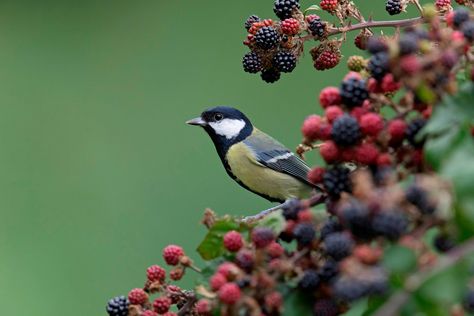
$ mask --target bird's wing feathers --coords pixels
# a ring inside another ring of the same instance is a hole
[[[304,161],[295,155],[283,145],[266,134],[258,130],[255,130],[252,135],[245,139],[244,143],[251,148],[255,156],[257,162],[276,171],[288,174],[314,187],[314,184],[310,183],[307,177],[307,174],[310,169]]]

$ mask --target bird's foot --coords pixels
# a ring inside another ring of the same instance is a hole
[[[262,211],[255,215],[251,216],[247,216],[241,219],[242,223],[251,224],[257,222],[261,220],[270,214],[291,205],[292,202],[293,204],[295,200],[291,199],[289,199],[283,203],[268,209]]]

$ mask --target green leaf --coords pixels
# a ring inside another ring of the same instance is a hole
[[[311,5],[311,6],[304,10],[304,15],[308,14],[307,13],[307,12],[312,11],[319,11],[322,9],[317,5]]]
[[[416,267],[417,261],[415,253],[409,248],[397,245],[395,245],[386,249],[382,263],[385,268],[393,273],[398,274],[405,274],[411,271]]]
[[[312,315],[313,311],[313,306],[316,300],[309,295],[307,295],[296,289],[292,289],[288,294],[288,295],[284,297],[284,307],[283,316],[295,316],[308,315]]]
[[[225,251],[223,243],[223,237],[226,232],[233,230],[241,230],[241,225],[234,219],[230,218],[226,218],[216,221],[215,223],[209,230],[206,236],[197,249],[198,252],[204,260],[211,260],[216,258],[222,255]]]
[[[285,226],[285,220],[280,210],[280,212],[274,212],[266,216],[261,220],[258,222],[257,226],[271,228],[275,234],[276,235],[278,236],[283,230]]]
[[[341,315],[348,316],[363,316],[367,309],[368,305],[368,299],[362,299],[360,300],[359,300],[352,305],[351,305],[349,310],[345,313]]]

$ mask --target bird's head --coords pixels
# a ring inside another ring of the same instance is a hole
[[[249,119],[241,112],[235,108],[223,106],[218,106],[216,107],[210,108],[201,113],[202,114],[198,117],[185,122],[190,125],[200,126],[204,128],[216,145],[216,147],[227,147],[244,139],[252,133],[253,127]],[[217,148],[221,150],[225,148]]]

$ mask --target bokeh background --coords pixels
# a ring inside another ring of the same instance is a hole
[[[321,87],[338,84],[344,64],[336,71],[314,72],[309,56],[303,59],[292,75],[285,75],[277,84],[269,85],[241,70],[241,59],[245,51],[243,22],[250,13],[273,18],[272,1],[198,1],[116,0],[46,1],[0,1],[0,298],[2,315],[105,315],[105,303],[111,297],[143,285],[145,267],[154,263],[162,264],[161,249],[169,243],[180,243],[193,258],[198,258],[194,250],[205,232],[199,221],[206,206],[220,213],[247,215],[270,206],[268,202],[242,189],[227,177],[210,141],[203,131],[185,125],[184,121],[198,115],[205,107],[223,104],[236,106],[249,115],[259,128],[268,132],[293,149],[300,141],[299,127],[305,116],[318,110],[316,98]],[[389,18],[384,9],[384,0],[359,2],[365,12]],[[182,285],[191,286],[195,277],[191,272]],[[344,51],[345,56],[355,52],[349,44]],[[301,0],[303,8],[312,5],[311,1]]]

